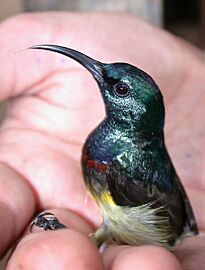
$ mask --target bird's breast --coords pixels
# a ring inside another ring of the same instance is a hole
[[[108,164],[104,163],[92,158],[91,157],[87,148],[85,147],[84,146],[82,157],[82,166],[84,179],[87,186],[93,196],[96,200],[100,197],[102,193],[107,191],[107,184],[106,177],[109,166]]]
[[[90,171],[94,170],[100,173],[105,173],[108,167],[109,166],[105,163],[99,161],[95,159],[92,159],[89,154],[87,148],[84,148],[82,158],[82,162],[84,166],[85,166],[88,171]]]

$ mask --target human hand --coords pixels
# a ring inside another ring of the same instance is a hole
[[[162,269],[173,270],[182,268],[187,270],[202,269],[205,263],[203,252],[205,241],[203,237],[188,238],[182,242],[174,255],[162,248],[150,246],[132,247],[125,246],[109,247],[105,252],[102,259],[87,234],[100,224],[101,219],[97,206],[86,194],[86,190],[81,176],[80,159],[82,145],[87,135],[99,122],[104,114],[102,101],[95,82],[88,72],[75,62],[62,56],[43,51],[18,51],[36,44],[58,44],[73,48],[103,62],[112,62],[121,61],[131,63],[148,72],[158,84],[164,96],[167,113],[166,118],[166,139],[169,151],[192,202],[200,230],[204,231],[205,221],[202,214],[205,207],[204,193],[205,183],[203,176],[203,147],[205,143],[205,129],[203,118],[205,111],[203,104],[204,96],[203,86],[205,79],[203,75],[205,70],[203,53],[161,30],[156,29],[136,18],[125,15],[97,14],[44,13],[22,15],[8,20],[0,25],[0,33],[2,40],[0,46],[0,81],[1,85],[0,100],[9,100],[8,113],[0,131],[0,170],[1,180],[0,221],[1,254],[19,237],[36,212],[47,209],[56,214],[60,221],[68,226],[69,230],[28,234],[23,236],[9,261],[7,269],[53,269],[108,269],[117,270],[141,268],[148,270]]]

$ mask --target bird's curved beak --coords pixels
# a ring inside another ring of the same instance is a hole
[[[103,65],[101,62],[97,61],[78,51],[65,47],[57,45],[49,45],[45,44],[47,45],[35,45],[29,48],[30,49],[39,49],[51,51],[59,53],[71,58],[77,61],[78,62],[88,70],[93,76],[99,84],[102,84],[103,82],[103,76],[102,71]]]

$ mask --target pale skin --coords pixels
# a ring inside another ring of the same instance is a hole
[[[126,269],[167,270],[184,270],[203,269],[205,262],[204,254],[205,240],[203,233],[205,226],[205,195],[204,153],[205,141],[205,109],[204,105],[205,95],[205,72],[204,53],[170,34],[155,28],[137,18],[126,15],[48,13],[21,15],[10,19],[0,24],[0,63],[0,101],[9,100],[7,116],[0,130],[0,194],[0,251],[1,255],[20,237],[20,241],[9,261],[6,269],[35,269],[122,270]],[[173,254],[162,248],[151,246],[132,247],[126,246],[108,247],[102,256],[87,235],[101,223],[101,217],[97,206],[87,194],[82,177],[80,163],[81,148],[86,137],[104,116],[104,107],[96,83],[87,71],[69,58],[43,51],[32,50],[18,51],[36,44],[46,43],[64,45],[81,51],[103,62],[112,62],[121,61],[131,63],[150,73],[159,86],[164,96],[166,108],[166,125],[165,132],[167,145],[176,168],[191,200],[201,234],[201,237],[186,238]],[[54,213],[69,229],[53,232],[36,231],[19,236],[25,231],[32,218],[41,210],[48,210]]]

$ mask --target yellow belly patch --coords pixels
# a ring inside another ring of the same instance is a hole
[[[91,198],[96,201],[99,205],[100,207],[101,203],[103,205],[116,205],[116,204],[113,199],[109,191],[106,189],[99,194],[96,194],[90,186],[88,186],[88,188]]]
[[[105,203],[111,205],[116,205],[110,193],[108,192],[102,192],[102,193],[99,199],[97,200],[99,200],[103,203]]]

